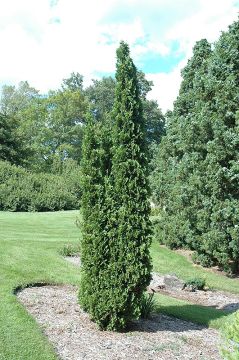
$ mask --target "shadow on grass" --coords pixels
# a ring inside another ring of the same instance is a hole
[[[178,318],[186,321],[195,323],[204,327],[209,327],[213,328],[218,329],[223,325],[227,317],[231,314],[227,311],[217,309],[200,305],[188,304],[181,304],[177,305],[157,305],[157,312]],[[189,326],[190,329],[190,325]]]
[[[233,312],[237,312],[235,311],[239,310],[239,302],[235,303],[232,303],[225,305],[222,309],[225,311],[232,313]]]
[[[167,304],[161,304],[159,299],[155,307],[155,312],[149,320],[142,319],[132,322],[126,331],[128,333],[137,331],[150,332],[159,332],[163,331],[176,332],[183,332],[192,330],[197,331],[208,328],[208,327],[218,329],[223,325],[231,313],[213,308],[194,304],[170,304],[169,300]]]

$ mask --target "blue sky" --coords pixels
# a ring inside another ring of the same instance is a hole
[[[148,79],[153,80],[154,87],[149,96],[157,100],[163,111],[171,107],[177,95],[181,80],[180,72],[192,53],[192,48],[196,41],[206,37],[211,42],[216,41],[220,35],[221,31],[226,30],[231,23],[238,18],[239,0],[89,0],[85,1],[73,0],[1,0],[0,5],[0,42],[1,46],[0,69],[0,84],[16,84],[20,81],[26,80],[33,86],[44,93],[51,89],[55,89],[59,87],[63,78],[68,77],[72,71],[81,73],[85,80],[85,85],[89,85],[92,78],[99,78],[104,75],[114,74],[115,68],[115,52],[120,40],[128,41],[131,49],[131,53],[137,67],[145,72]]]

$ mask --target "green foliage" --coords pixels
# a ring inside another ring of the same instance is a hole
[[[20,82],[18,87],[12,86],[3,86],[0,105],[2,113],[6,116],[14,139],[20,139],[19,151],[23,147],[22,158],[20,163],[15,161],[16,164],[22,164],[34,172],[51,172],[53,163],[56,157],[62,161],[71,158],[79,163],[81,156],[81,146],[83,134],[84,120],[88,108],[88,104],[83,93],[82,84],[82,76],[77,73],[73,73],[70,78],[63,80],[62,88],[56,91],[50,91],[46,96],[41,96],[37,90],[29,86],[28,82]],[[12,161],[8,157],[6,160]]]
[[[89,105],[94,116],[97,121],[105,120],[113,108],[116,80],[111,77],[105,77],[101,80],[93,80],[93,84],[87,88],[83,90],[83,76],[73,72],[69,78],[64,79],[60,88],[56,90],[50,90],[47,94],[41,95],[39,91],[29,85],[27,81],[22,81],[16,86],[10,86],[4,85],[2,88],[0,104],[0,158],[25,167],[32,171],[52,173],[52,169],[54,162],[59,160],[63,162],[68,159],[72,159],[80,163],[81,159],[81,151],[85,120]],[[156,101],[150,101],[146,99],[146,95],[152,86],[151,82],[146,80],[143,72],[138,70],[137,74],[147,127],[147,139],[150,144],[154,142],[159,143],[164,127],[164,118]]]
[[[151,207],[150,215],[154,217],[160,217],[161,210],[158,206],[156,207]]]
[[[82,92],[83,90],[83,76],[77,72],[72,72],[69,78],[63,79],[62,87],[64,90],[67,89],[73,91],[73,92],[78,91]]]
[[[194,291],[197,290],[204,290],[206,283],[205,279],[196,277],[194,278],[192,278],[186,281],[185,284],[186,286],[190,286]]]
[[[131,319],[140,316],[140,306],[143,293],[150,280],[150,272],[151,268],[149,250],[151,229],[150,231],[147,173],[147,162],[145,152],[145,131],[138,85],[136,69],[129,55],[129,49],[125,43],[121,43],[117,53],[116,91],[114,109],[112,115],[114,121],[111,132],[106,124],[90,119],[85,130],[82,165],[83,181],[82,209],[83,221],[82,260],[82,278],[79,296],[80,303],[102,329],[115,330],[122,330]],[[110,142],[105,141],[107,132],[112,137]]]
[[[9,116],[15,116],[21,111],[27,108],[31,104],[32,100],[38,97],[38,92],[35,88],[31,87],[27,81],[21,81],[18,85],[18,87],[17,87],[10,85],[5,85],[2,87],[1,100],[1,112],[6,115]]]
[[[223,359],[228,360],[238,360],[239,358],[239,311],[236,312],[236,313],[232,315],[225,325],[224,329],[223,330],[223,345],[221,349],[221,353],[223,357]]]
[[[0,162],[0,210],[17,211],[46,211],[74,209],[79,208],[80,196],[81,192],[79,182],[80,173],[78,169],[70,174],[57,175],[49,174],[38,174],[32,173],[20,167],[12,165],[7,162]]]
[[[155,313],[156,307],[156,302],[154,297],[154,293],[146,294],[144,293],[141,299],[140,308],[140,314],[141,318],[146,319],[150,318],[150,317],[154,311]]]
[[[146,96],[152,87],[153,83],[145,78],[145,74],[141,71],[136,70],[137,72],[137,78],[139,89],[139,95],[142,102],[144,119],[146,126],[146,140],[148,144],[152,145],[152,153],[153,151],[153,145],[154,143],[158,144],[160,142],[161,138],[164,133],[165,121],[164,117],[161,111],[158,106],[157,101],[153,100],[148,100]],[[100,80],[93,80],[93,85],[89,86],[85,91],[86,96],[89,101],[93,113],[96,120],[99,121],[104,119],[112,112],[115,96],[116,84],[116,80],[111,77],[104,77]]]
[[[103,289],[103,285],[107,287],[107,279],[104,278],[104,268],[108,266],[107,261],[109,250],[108,238],[106,231],[106,225],[103,221],[105,216],[103,210],[105,198],[104,197],[105,190],[104,186],[105,166],[105,153],[103,144],[102,123],[95,123],[93,119],[89,118],[86,124],[82,150],[82,161],[81,165],[82,173],[82,197],[81,208],[83,221],[82,226],[81,256],[82,264],[82,273],[80,286],[79,299],[81,306],[90,313],[94,320],[101,326],[101,317],[97,315],[99,311],[98,306],[104,301],[102,293]]]
[[[160,148],[153,161],[155,170],[151,180],[155,200],[163,209],[159,226],[160,241],[173,248],[186,247],[196,251],[197,260],[204,266],[217,264],[223,269],[229,272],[238,271],[239,257],[239,229],[237,225],[239,220],[238,200],[239,196],[238,177],[239,139],[238,107],[239,85],[238,71],[239,65],[238,60],[239,22],[235,22],[226,33],[222,33],[212,52],[207,41],[202,40],[196,44],[193,56],[182,73],[183,77],[181,88],[172,113],[168,114],[167,125],[167,133],[161,143]]]
[[[85,93],[91,105],[92,111],[96,120],[103,120],[107,114],[109,114],[112,110],[114,99],[115,90],[116,82],[114,78],[110,77],[104,77],[100,80],[93,80],[93,84],[87,88],[86,87]]]
[[[204,267],[213,267],[211,266],[215,265],[215,260],[208,254],[195,252],[192,256],[192,259],[194,263],[202,265]]]
[[[0,160],[5,160],[18,165],[23,163],[24,161],[23,159],[26,154],[23,147],[21,141],[21,137],[17,135],[18,123],[13,117],[6,115],[0,114]]]

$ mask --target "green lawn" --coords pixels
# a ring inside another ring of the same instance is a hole
[[[58,254],[58,250],[66,242],[76,242],[79,238],[79,230],[75,225],[75,221],[78,211],[69,211],[67,212],[43,213],[16,213],[0,212],[0,227],[1,231],[0,238],[0,310],[0,360],[51,360],[56,359],[54,352],[33,319],[28,315],[23,307],[18,303],[16,298],[13,294],[13,289],[21,284],[38,282],[65,283],[79,284],[79,270],[71,264],[67,262]]]
[[[68,242],[75,243],[79,240],[80,232],[75,224],[76,218],[80,214],[76,211],[69,211],[65,212],[43,213],[18,213],[0,212],[0,338],[0,360],[57,360],[52,348],[32,317],[28,315],[23,306],[19,304],[13,292],[14,288],[31,283],[41,282],[52,283],[64,283],[79,284],[80,278],[79,269],[66,261],[59,255],[59,250]],[[152,246],[152,254],[155,270],[161,273],[175,273],[184,279],[195,276],[205,276],[210,287],[211,286],[239,293],[239,281],[226,278],[195,267],[180,255],[161,247],[155,242]],[[157,295],[159,311],[212,326],[217,327],[225,313],[217,310],[198,306],[182,301],[166,297],[161,295]]]
[[[231,292],[239,295],[239,279],[234,278],[230,278],[214,272],[210,270],[205,269],[200,266],[196,266],[185,257],[177,253],[159,245],[155,240],[152,245],[151,251],[151,255],[153,260],[154,267],[154,271],[164,274],[168,274],[173,273],[184,280],[192,278],[197,277],[205,278],[207,285],[212,288]]]

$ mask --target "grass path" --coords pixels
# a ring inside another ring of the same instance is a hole
[[[0,212],[0,336],[0,360],[57,360],[56,356],[52,348],[32,317],[28,315],[25,309],[17,300],[12,290],[20,285],[39,282],[79,284],[80,278],[79,269],[67,262],[59,255],[58,251],[66,243],[76,243],[79,239],[80,233],[75,224],[76,219],[79,214],[76,210],[65,212],[43,213],[18,213]],[[175,273],[184,279],[195,276],[205,276],[209,285],[221,289],[239,293],[239,280],[228,279],[213,273],[209,273],[202,269],[196,268],[191,264],[184,257],[169,250],[159,247],[156,242],[152,246],[152,254],[155,270],[161,273]],[[215,326],[224,314],[220,311],[194,305],[181,300],[172,299],[161,295],[157,295],[160,311],[180,317]]]

